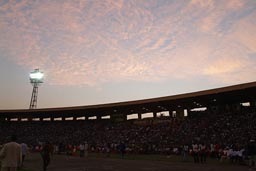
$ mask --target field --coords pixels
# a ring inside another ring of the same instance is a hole
[[[168,158],[165,156],[156,156],[152,155],[134,156],[130,155],[125,157],[124,159],[120,159],[119,156],[115,155],[110,157],[105,156],[96,154],[90,154],[88,158],[81,158],[77,156],[54,155],[48,168],[47,171],[173,171],[235,171],[243,171],[248,170],[248,167],[229,163],[230,162],[219,163],[219,161],[211,160],[204,164],[194,164],[191,159],[187,162],[182,162],[180,156],[173,156]],[[24,164],[25,166],[23,171],[42,171],[42,159],[38,153],[31,153],[27,158]]]

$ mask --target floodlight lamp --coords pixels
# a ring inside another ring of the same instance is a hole
[[[32,73],[30,74],[30,78],[33,79],[41,80],[43,78],[44,74],[40,72],[36,73]]]
[[[31,72],[29,76],[32,83],[33,82],[42,82],[44,75],[43,73],[39,71],[39,69],[34,70],[36,71]]]

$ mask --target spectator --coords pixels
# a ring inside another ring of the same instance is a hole
[[[119,146],[122,159],[123,158],[124,158],[126,146],[125,146],[124,142],[121,142]]]
[[[184,144],[183,147],[183,161],[188,161],[188,160],[189,146],[186,144]]]
[[[43,146],[41,153],[41,154],[43,161],[43,171],[46,171],[48,166],[50,163],[50,158],[51,150],[50,143],[47,141]]]
[[[248,145],[248,150],[249,164],[250,169],[251,168],[255,168],[255,162],[256,148],[255,140],[251,139]]]
[[[22,159],[20,158],[22,157],[21,148],[20,144],[16,143],[16,139],[17,140],[15,135],[13,135],[10,142],[5,144],[1,150],[0,152],[1,166],[1,171],[17,171],[17,168],[20,167]]]
[[[80,153],[80,157],[84,157],[85,153],[85,144],[81,143],[79,146]]]
[[[27,144],[23,143],[21,143],[22,157],[21,167],[23,167],[25,158],[27,156],[28,152],[28,148]]]

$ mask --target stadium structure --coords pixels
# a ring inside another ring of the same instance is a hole
[[[188,111],[186,115],[190,115],[192,110],[198,108],[204,108],[209,111],[218,113],[218,111],[229,110],[234,110],[238,111],[245,102],[248,105],[255,111],[256,99],[256,81],[248,83],[213,89],[189,93],[163,97],[141,100],[115,103],[81,106],[72,107],[52,108],[48,108],[29,110],[25,109],[9,110],[0,110],[0,119],[2,122],[17,121],[54,121],[77,120],[88,120],[91,118],[98,120],[107,118],[114,122],[119,122],[126,121],[129,115],[133,114],[137,115],[137,120],[142,119],[143,114],[148,113],[152,113],[152,117],[156,118],[158,113],[165,111],[169,112],[170,117],[184,118],[184,110]]]
[[[60,153],[73,154],[73,150],[78,150],[82,143],[88,143],[88,152],[106,153],[106,152],[115,154],[121,151],[122,146],[126,153],[137,154],[161,154],[165,155],[176,154],[181,154],[183,147],[188,146],[189,150],[197,151],[194,147],[204,147],[203,153],[200,153],[202,157],[210,154],[213,157],[221,156],[223,151],[229,148],[235,149],[235,154],[241,153],[244,158],[252,151],[249,147],[254,144],[256,137],[256,82],[247,83],[220,88],[170,96],[142,100],[83,106],[55,108],[0,110],[0,144],[8,142],[8,138],[11,134],[15,133],[20,140],[30,145],[32,149],[37,151],[44,142],[50,142],[56,150],[55,153]]]

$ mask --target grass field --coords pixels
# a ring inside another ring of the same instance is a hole
[[[89,154],[88,158],[81,158],[77,156],[54,155],[48,168],[47,171],[173,171],[235,171],[245,171],[249,168],[246,166],[237,165],[226,162],[221,163],[215,160],[210,160],[205,164],[194,164],[191,157],[188,162],[181,162],[181,156],[172,156],[168,157],[159,155],[128,155],[122,160],[119,155],[112,155],[108,157],[104,154]],[[33,153],[29,155],[25,162],[25,166],[23,171],[42,171],[42,159],[38,153]]]

